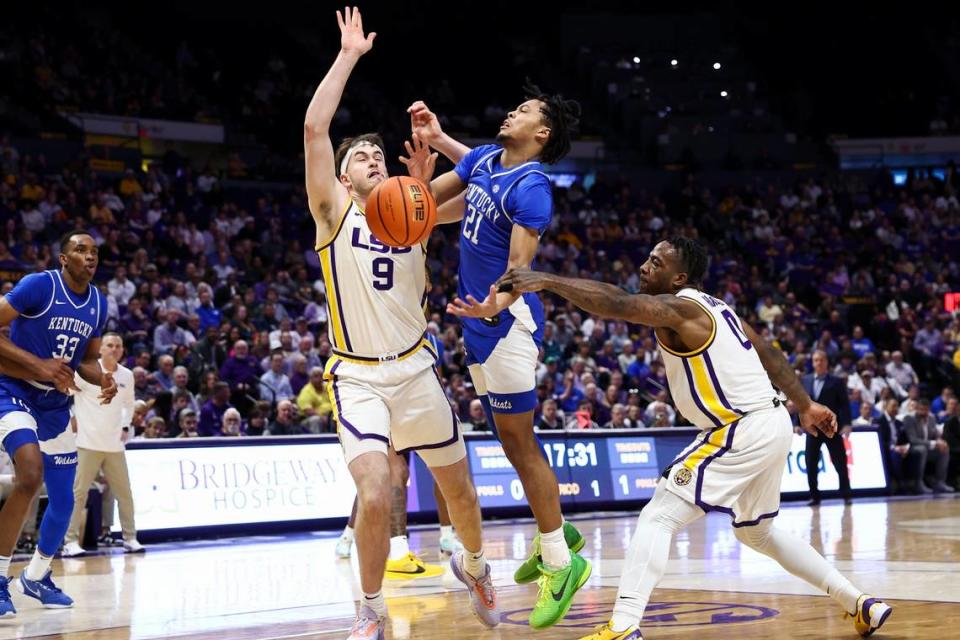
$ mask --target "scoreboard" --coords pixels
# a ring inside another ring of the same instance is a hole
[[[657,447],[653,437],[578,437],[573,434],[541,434],[540,442],[545,458],[557,477],[562,505],[583,505],[648,499],[652,496],[661,466],[657,456]],[[515,507],[527,504],[522,484],[499,442],[494,438],[467,439],[469,461],[482,507]]]

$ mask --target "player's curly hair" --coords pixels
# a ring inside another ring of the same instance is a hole
[[[682,269],[687,273],[687,283],[692,286],[698,286],[702,284],[708,268],[708,255],[703,245],[693,239],[682,236],[675,236],[667,240],[677,253]]]
[[[551,130],[550,134],[541,154],[540,160],[545,163],[551,164],[561,160],[571,149],[571,137],[577,133],[581,112],[581,106],[577,101],[565,99],[561,94],[548,94],[527,79],[523,88],[527,99],[535,99],[544,103],[541,113],[546,124]]]

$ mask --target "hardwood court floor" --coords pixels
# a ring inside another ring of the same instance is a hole
[[[55,561],[54,570],[59,585],[78,602],[74,610],[44,610],[16,592],[17,619],[0,621],[0,638],[75,638],[79,640],[133,638],[272,640],[291,638],[344,639],[352,622],[357,588],[355,562],[334,560],[335,536],[319,534],[296,537],[257,537],[207,543],[184,543],[156,546],[143,556],[108,555]],[[960,637],[960,498],[859,501],[851,507],[827,503],[817,509],[786,504],[776,522],[817,547],[860,587],[891,602],[896,610],[877,637],[923,639]],[[654,594],[643,625],[645,638],[856,638],[853,628],[837,605],[735,540],[727,516],[710,516],[699,521],[675,540],[666,577]],[[398,640],[535,638],[547,640],[578,638],[608,618],[635,516],[599,515],[575,520],[588,542],[583,552],[594,564],[593,576],[562,624],[536,633],[525,624],[536,593],[535,586],[514,586],[511,573],[523,558],[534,527],[529,523],[489,524],[487,549],[504,611],[503,625],[493,631],[482,629],[469,612],[467,595],[447,578],[387,582],[386,589],[391,618],[386,637]],[[411,542],[431,562],[436,562],[436,529],[414,531]]]

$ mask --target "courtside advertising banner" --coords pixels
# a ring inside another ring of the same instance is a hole
[[[342,517],[350,513],[356,490],[345,463],[341,447],[333,442],[325,443],[243,446],[166,447],[127,450],[127,458],[135,506],[137,529],[148,530],[307,520]]]

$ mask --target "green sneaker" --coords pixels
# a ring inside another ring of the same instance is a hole
[[[529,617],[529,625],[535,629],[542,629],[553,625],[563,618],[569,610],[575,593],[584,585],[591,575],[592,570],[591,563],[577,553],[571,552],[571,564],[561,570],[553,572],[540,565],[541,576],[539,583],[540,590],[537,601]]]
[[[514,579],[517,584],[524,584],[531,583],[538,579],[541,573],[539,566],[542,561],[540,554],[540,535],[539,533],[534,537],[532,553],[520,566],[515,572]],[[569,522],[564,522],[563,527],[565,540],[570,550],[576,553],[580,551],[585,545],[585,540],[579,531]]]

